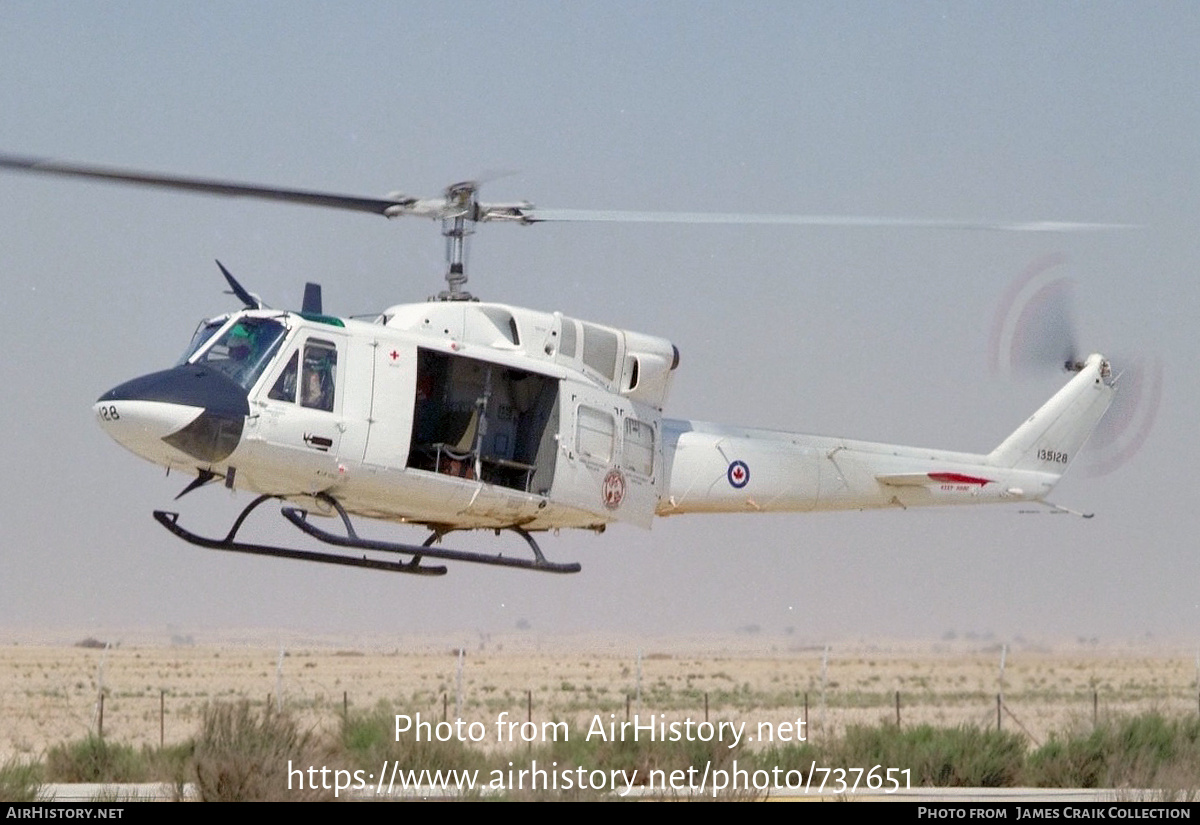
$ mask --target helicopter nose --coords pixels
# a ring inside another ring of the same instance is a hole
[[[116,441],[136,454],[165,466],[193,461],[218,462],[229,456],[238,445],[249,409],[245,390],[225,375],[208,367],[184,365],[137,378],[119,385],[100,397],[93,408],[101,427]]]

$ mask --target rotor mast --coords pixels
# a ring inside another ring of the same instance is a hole
[[[477,185],[473,180],[450,185],[445,191],[447,209],[442,218],[442,234],[446,240],[446,251],[447,271],[445,276],[449,289],[439,293],[435,299],[441,301],[472,301],[477,299],[463,288],[468,280],[465,270],[466,240],[474,231],[467,223],[473,224],[479,220],[480,210],[476,197]]]

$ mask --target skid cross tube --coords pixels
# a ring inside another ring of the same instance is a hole
[[[536,558],[528,559],[431,547],[448,531],[434,531],[421,546],[362,538],[355,531],[348,515],[339,502],[331,496],[321,493],[315,497],[331,505],[338,513],[346,530],[346,537],[330,533],[312,524],[307,518],[308,512],[299,508],[283,507],[282,514],[297,527],[316,539],[336,546],[413,555],[414,565],[424,556],[436,559],[508,567],[563,574],[579,572],[582,566],[578,563],[559,563],[548,561],[529,532],[518,526],[499,528],[515,532],[527,542]]]

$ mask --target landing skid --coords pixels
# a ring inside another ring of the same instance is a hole
[[[574,573],[582,569],[579,563],[562,564],[547,561],[531,534],[519,527],[506,527],[524,538],[534,553],[534,560],[430,547],[445,534],[435,531],[421,546],[362,538],[358,536],[344,508],[331,496],[319,493],[318,498],[328,503],[338,512],[346,529],[346,537],[330,533],[311,524],[307,519],[307,511],[290,507],[282,508],[282,514],[302,531],[323,542],[337,546],[411,556],[410,561],[393,561],[287,548],[235,541],[236,534],[250,513],[265,501],[277,497],[263,494],[257,497],[241,512],[224,538],[216,539],[200,536],[178,525],[178,513],[157,510],[152,514],[160,524],[184,541],[204,548],[418,575],[437,576],[446,574],[447,567],[421,564],[423,557],[557,573]]]
[[[387,571],[432,576],[444,575],[448,570],[443,566],[421,566],[419,556],[408,562],[393,561],[301,550],[234,541],[236,534],[246,518],[257,506],[274,497],[267,495],[261,495],[245,508],[235,521],[228,534],[222,539],[212,539],[195,534],[178,525],[178,513],[156,510],[153,514],[157,521],[178,537],[194,545],[207,548],[249,554],[309,561]]]

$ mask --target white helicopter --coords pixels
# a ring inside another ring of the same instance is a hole
[[[600,220],[705,223],[941,226],[1038,231],[1108,228],[1112,225],[1047,223],[1005,224],[804,216],[544,210],[527,203],[480,203],[473,181],[452,185],[440,199],[355,197],[0,155],[0,168],[355,210],[391,217],[414,216],[441,221],[447,249],[449,288],[427,302],[388,307],[371,322],[323,315],[319,286],[308,283],[300,312],[269,309],[217,262],[243,309],[202,321],[177,366],[128,381],[102,395],[93,408],[101,426],[116,442],[151,462],[197,476],[177,497],[221,478],[225,487],[259,494],[239,514],[225,538],[205,538],[183,528],[175,512],[155,511],[154,517],[177,537],[208,548],[425,575],[447,572],[424,559],[460,561],[561,573],[577,572],[581,565],[548,561],[531,534],[565,527],[602,531],[614,521],[648,528],[655,517],[697,513],[794,512],[1015,502],[1045,502],[1111,403],[1117,383],[1105,357],[1065,355],[1063,366],[1075,374],[1064,387],[989,454],[969,454],[666,418],[663,412],[680,352],[667,340],[552,313],[478,301],[465,290],[464,246],[474,223]],[[305,533],[329,545],[393,555],[391,559],[245,543],[235,538],[248,514],[270,498],[306,507],[284,506],[281,514]],[[511,530],[528,542],[533,558],[460,551],[437,546],[449,532],[474,529]],[[367,539],[356,533],[350,515],[425,526],[432,532],[422,545]],[[309,513],[340,517],[346,533],[332,533],[310,522]]]

